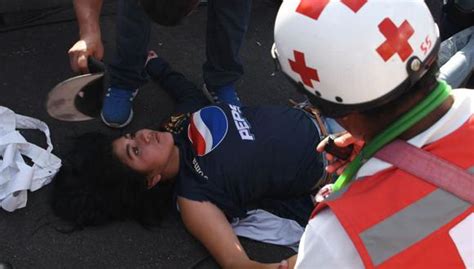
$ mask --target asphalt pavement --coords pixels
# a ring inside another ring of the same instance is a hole
[[[54,216],[49,205],[51,187],[47,186],[28,195],[27,206],[12,213],[0,210],[0,261],[8,261],[15,268],[214,268],[218,267],[201,244],[186,232],[177,214],[170,214],[160,226],[148,229],[132,221],[116,222],[106,226],[89,228],[65,234],[68,225]],[[5,106],[20,114],[35,117],[47,123],[50,129],[55,154],[61,158],[71,146],[71,139],[85,132],[96,131],[107,133],[115,132],[127,132],[146,127],[156,128],[173,110],[173,101],[152,81],[142,88],[134,103],[135,116],[133,122],[121,131],[113,130],[107,127],[98,119],[82,122],[61,122],[50,117],[45,110],[46,95],[58,83],[74,75],[70,69],[67,51],[78,37],[78,31],[71,6],[53,10],[24,24],[0,26],[0,105]],[[273,26],[279,2],[272,0],[254,0],[251,21],[241,53],[245,68],[245,75],[237,84],[239,96],[245,105],[270,104],[288,105],[288,98],[296,96],[295,92],[281,74],[274,75],[274,64],[269,52],[273,41]],[[153,25],[152,38],[149,46],[197,84],[202,84],[201,66],[205,59],[205,41],[206,7],[200,7],[178,27],[168,28]],[[277,262],[293,253],[289,249],[242,239],[244,247],[251,258],[266,262]],[[108,1],[101,18],[102,32],[106,53],[105,60],[109,59],[114,46],[114,1]],[[37,131],[22,131],[23,135],[33,142],[45,146],[44,137]]]

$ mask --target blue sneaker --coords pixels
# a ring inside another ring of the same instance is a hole
[[[206,84],[204,84],[202,89],[204,94],[208,100],[212,103],[225,103],[241,107],[241,103],[239,98],[237,95],[235,88],[232,84],[224,86],[215,90],[211,90],[207,88]]]
[[[102,110],[101,115],[102,120],[107,126],[115,128],[121,128],[125,126],[130,123],[133,117],[132,101],[138,93],[138,89],[134,90],[129,90],[112,87],[107,90],[107,91],[104,97]]]

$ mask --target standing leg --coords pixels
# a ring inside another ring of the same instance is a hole
[[[207,60],[203,67],[204,80],[208,89],[216,94],[221,101],[233,104],[241,105],[236,95],[234,83],[243,75],[243,68],[239,54],[240,49],[246,32],[247,31],[251,8],[251,0],[209,0],[208,5],[208,13],[206,50]]]
[[[132,102],[138,91],[138,87],[142,86],[146,81],[146,74],[144,71],[144,65],[147,53],[147,48],[150,36],[150,22],[144,11],[136,0],[118,0],[118,7],[116,27],[116,46],[112,61],[109,65],[110,87],[107,91],[104,100],[101,116],[104,122],[109,126],[118,128],[123,127],[129,123],[133,117]]]

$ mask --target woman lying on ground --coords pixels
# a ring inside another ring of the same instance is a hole
[[[173,194],[183,221],[188,230],[205,246],[220,265],[225,268],[240,268],[277,267],[277,264],[265,265],[249,260],[236,235],[276,244],[295,246],[298,242],[313,206],[310,193],[325,175],[322,157],[314,151],[321,138],[315,123],[303,110],[286,107],[237,107],[223,103],[211,105],[200,91],[181,74],[171,70],[166,62],[152,54],[147,65],[147,72],[167,91],[177,100],[177,112],[165,126],[165,132],[143,129],[113,140],[99,134],[86,134],[76,141],[75,149],[66,160],[62,170],[55,179],[53,205],[55,213],[80,227],[101,224],[111,220],[131,218],[144,223],[158,215],[158,209],[165,204],[164,200]]]

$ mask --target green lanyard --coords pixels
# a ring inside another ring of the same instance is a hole
[[[445,101],[449,96],[451,88],[445,81],[439,81],[438,86],[422,101],[396,121],[386,128],[383,132],[378,135],[368,144],[363,148],[359,154],[348,166],[335,182],[333,187],[333,191],[338,191],[349,183],[363,164],[369,159],[380,149],[425,117]]]

